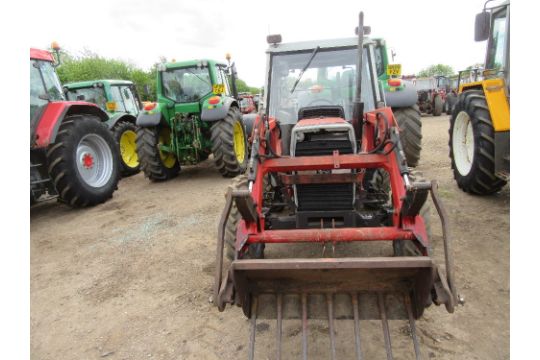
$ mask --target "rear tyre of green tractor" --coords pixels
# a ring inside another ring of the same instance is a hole
[[[141,128],[137,129],[137,139],[136,143],[140,166],[146,177],[153,181],[164,181],[176,177],[180,170],[180,165],[175,155],[171,153],[160,150],[160,145],[170,145],[170,129],[166,127],[150,127],[148,128]]]
[[[435,96],[433,103],[433,110],[432,115],[435,116],[439,116],[442,114],[444,105],[442,98],[439,96]]]
[[[136,140],[137,138],[137,127],[131,122],[121,120],[114,126],[113,131],[114,136],[119,145],[120,153],[121,173],[123,177],[131,176],[138,173],[140,170],[139,158],[137,152]]]
[[[495,176],[495,146],[494,141],[495,133],[485,96],[482,90],[469,90],[460,94],[451,118],[449,131],[450,139],[449,143],[451,163],[454,175],[458,185],[463,191],[479,195],[488,195],[497,192],[507,183]]]
[[[225,118],[214,123],[211,128],[212,154],[213,152],[215,166],[223,177],[233,177],[243,173],[247,169],[248,155],[248,149],[246,132],[239,109],[235,107],[231,107]]]
[[[102,203],[109,199],[117,188],[119,177],[119,156],[118,147],[111,133],[103,123],[96,116],[87,114],[66,115],[60,126],[55,142],[49,145],[47,152],[48,173],[54,184],[59,196],[59,200],[73,207],[84,207]]]
[[[422,148],[422,129],[421,114],[417,105],[405,108],[394,108],[393,112],[400,129],[400,137],[401,141],[407,161],[409,167],[415,167],[418,165]]]

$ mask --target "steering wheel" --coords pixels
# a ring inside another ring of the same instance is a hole
[[[335,103],[330,100],[320,98],[322,99],[315,99],[310,102],[306,105],[307,107],[311,106],[320,105],[327,105],[325,104],[331,105],[335,105]],[[321,104],[315,104],[319,102],[324,102]]]

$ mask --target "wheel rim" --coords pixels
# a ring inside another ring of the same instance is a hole
[[[97,188],[104,186],[110,179],[112,175],[114,167],[114,164],[112,152],[106,141],[100,136],[96,134],[87,134],[78,142],[76,153],[77,169],[83,181],[88,185]]]
[[[242,125],[239,121],[235,121],[233,128],[233,142],[235,155],[237,160],[240,164],[244,162],[245,156],[245,139],[243,130]]]
[[[120,140],[120,151],[122,159],[125,165],[131,168],[136,168],[139,164],[139,162],[136,150],[136,133],[131,130],[127,130],[122,133]]]
[[[468,175],[472,167],[474,156],[474,136],[471,119],[467,113],[462,110],[457,116],[454,124],[452,145],[455,165],[460,174],[464,176]]]
[[[161,128],[159,135],[159,139],[158,143],[159,155],[163,165],[167,168],[173,168],[176,163],[176,158],[173,153],[167,152],[161,150],[161,145],[168,146],[170,145],[170,129],[166,128]]]

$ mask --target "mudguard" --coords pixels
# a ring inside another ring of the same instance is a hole
[[[106,123],[109,129],[111,129],[120,121],[127,121],[133,123],[137,122],[136,121],[136,117],[130,114],[124,113],[116,113],[107,120]]]
[[[31,142],[31,146],[34,148],[43,148],[55,142],[56,137],[59,128],[64,118],[69,115],[80,114],[90,114],[98,117],[105,123],[109,118],[105,112],[95,104],[82,101],[53,101],[46,105],[41,116],[36,125]]]
[[[415,105],[417,101],[418,97],[416,89],[412,82],[407,81],[403,81],[404,85],[403,89],[393,92],[385,91],[386,105],[390,107],[407,107]]]
[[[239,107],[237,102],[234,98],[223,96],[225,97],[220,97],[219,103],[215,104],[209,104],[209,99],[205,100],[202,105],[201,118],[202,121],[209,121],[207,122],[217,121],[225,118],[231,106]]]
[[[150,110],[142,110],[137,117],[136,121],[136,125],[142,127],[151,127],[159,125],[162,121],[163,117],[162,112],[167,109],[165,105],[156,102],[156,106]]]

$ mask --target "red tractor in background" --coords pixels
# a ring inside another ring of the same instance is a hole
[[[438,79],[435,77],[429,77],[425,78],[418,78],[412,81],[416,86],[418,97],[417,104],[421,112],[433,115],[434,116],[440,116],[444,110],[445,104],[446,92],[438,87]]]
[[[253,95],[245,93],[241,94],[239,94],[240,106],[242,114],[246,114],[255,113],[257,110],[256,104],[255,104]]]
[[[101,203],[111,198],[119,180],[119,157],[118,146],[104,123],[108,118],[107,114],[94,104],[82,101],[65,101],[61,85],[55,69],[57,64],[51,52],[30,48],[30,198],[31,204],[42,198],[48,198],[58,196],[59,200],[73,207],[83,207]],[[54,42],[53,47],[58,57],[60,47]]]

